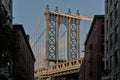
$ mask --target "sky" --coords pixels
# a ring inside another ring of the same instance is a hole
[[[24,28],[26,33],[28,34],[32,33],[33,30],[35,26],[38,22],[39,21],[41,16],[43,15],[45,11],[46,5],[49,5],[49,7],[51,10],[55,10],[55,7],[58,6],[60,12],[67,13],[68,9],[69,8],[70,8],[72,13],[75,14],[78,9],[80,13],[80,15],[81,15],[93,18],[95,14],[96,15],[103,15],[104,13],[104,0],[13,0],[13,18],[14,16],[13,23],[16,24],[23,24]],[[82,44],[81,47],[82,45],[82,49],[83,51],[83,47],[86,36],[89,30],[89,28],[91,24],[92,23],[88,21],[84,22],[86,21],[81,21],[80,27],[81,31],[80,29],[81,40],[80,38]]]

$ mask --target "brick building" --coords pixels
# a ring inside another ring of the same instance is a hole
[[[26,35],[22,25],[14,25],[13,28],[13,35],[15,35],[14,39],[15,41],[14,45],[15,44],[16,44],[15,47],[13,57],[13,80],[33,80],[34,78],[34,65],[35,59],[31,48],[29,43],[27,35]]]
[[[85,42],[85,51],[84,64],[80,66],[86,67],[84,69],[80,69],[85,71],[80,71],[85,73],[82,74],[81,72],[80,75],[81,77],[83,74],[84,78],[82,77],[83,78],[79,80],[101,80],[101,79],[103,68],[102,55],[104,55],[104,44],[103,46],[104,42],[104,16],[102,15],[96,15],[95,14],[94,19],[92,23],[88,34]]]
[[[85,58],[83,58],[83,60],[80,66],[79,76],[79,80],[85,80]]]

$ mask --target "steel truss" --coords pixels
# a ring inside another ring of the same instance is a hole
[[[79,45],[80,47],[79,33],[80,19],[75,16],[79,16],[79,12],[77,11],[76,15],[72,15],[69,9],[68,13],[66,15],[61,13],[60,14],[57,7],[55,11],[50,11],[49,7],[47,6],[45,13],[44,13],[46,17],[46,59],[47,63],[46,64],[47,66],[52,64],[52,63],[54,64],[58,62],[60,62],[63,60],[59,60],[58,57],[59,53],[58,55],[58,47],[59,43],[58,45],[59,29],[60,25],[63,24],[66,26],[67,32],[67,57],[68,61],[78,59],[80,57],[79,53],[80,55],[79,51],[80,49]]]

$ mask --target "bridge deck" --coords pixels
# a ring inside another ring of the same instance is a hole
[[[58,64],[51,66],[50,66],[36,70],[35,73],[35,77],[44,77],[53,76],[54,77],[55,76],[59,76],[67,74],[70,74],[79,72],[80,65],[82,62],[82,57],[81,59],[70,61],[59,64]]]

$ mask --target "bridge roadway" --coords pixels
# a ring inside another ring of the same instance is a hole
[[[38,78],[38,80],[78,80],[75,78],[79,78],[78,77],[80,66],[82,62],[82,58],[79,59],[71,61],[67,61],[59,64],[57,64],[50,66],[39,69],[35,71],[35,78]]]

